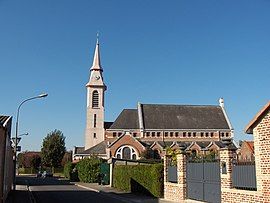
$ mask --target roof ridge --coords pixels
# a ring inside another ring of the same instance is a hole
[[[217,104],[218,105],[199,105],[193,104],[195,105],[187,104],[143,104],[143,103],[140,105],[151,105],[156,106],[154,105],[159,106],[205,106],[210,107],[208,106],[217,107],[221,107]]]

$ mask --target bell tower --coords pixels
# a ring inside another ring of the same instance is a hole
[[[104,93],[106,90],[106,86],[103,80],[103,70],[101,66],[100,59],[99,44],[98,37],[97,39],[92,66],[90,69],[90,76],[89,81],[86,85],[87,91],[87,114],[86,118],[85,141],[85,150],[90,148],[105,140],[104,139],[105,134],[104,125]]]

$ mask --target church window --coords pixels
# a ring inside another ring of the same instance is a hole
[[[173,132],[170,132],[170,137],[173,137]]]
[[[207,133],[206,131],[205,136],[208,137],[209,135],[208,131]]]
[[[211,131],[210,136],[213,137],[214,135],[213,131],[212,133]]]
[[[222,137],[224,137],[224,133],[222,131],[221,136]]]
[[[96,126],[96,114],[94,114],[94,129]]]
[[[93,137],[96,138],[96,133],[95,134],[94,132]]]
[[[137,135],[138,134],[134,132],[133,135],[133,137],[136,137]]]
[[[201,132],[201,137],[205,136],[204,135],[204,132]]]
[[[160,134],[162,133],[158,132],[157,133],[157,137],[160,137]]]
[[[188,137],[191,137],[191,132],[188,132]]]
[[[155,132],[152,132],[151,135],[153,137],[155,137]]]
[[[193,137],[196,137],[196,132],[193,132]]]
[[[117,133],[115,132],[113,132],[113,137],[116,137]]]
[[[168,137],[168,132],[165,132],[165,137]]]
[[[132,160],[136,160],[136,154],[133,154],[132,156]]]
[[[179,135],[179,133],[177,132],[175,132],[175,137],[178,137]]]
[[[186,132],[183,132],[183,137],[186,137]]]
[[[92,107],[96,108],[99,107],[99,95],[98,91],[94,90],[96,91],[93,91],[92,98]]]
[[[226,137],[230,136],[229,135],[229,133],[226,133]]]
[[[119,138],[122,134],[122,132],[118,132],[118,136]]]
[[[116,155],[114,155],[118,158],[123,159],[137,159],[137,154],[135,149],[131,146],[125,145],[127,146],[123,146],[117,149],[119,150],[116,151]]]
[[[123,159],[130,159],[131,152],[130,148],[126,147],[124,148],[123,149]]]
[[[150,132],[146,132],[146,136],[149,137],[150,136]]]

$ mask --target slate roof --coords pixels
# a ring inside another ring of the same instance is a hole
[[[0,126],[3,126],[5,123],[10,117],[11,116],[8,116],[0,115]]]
[[[114,122],[104,122],[104,129],[106,129],[110,128],[113,123]]]
[[[124,109],[117,118],[114,122],[109,129],[139,129],[139,127],[138,114],[137,109]]]
[[[80,153],[81,154],[88,154],[86,155],[93,154],[106,154],[106,149],[107,145],[105,141],[104,141],[100,143]]]
[[[221,106],[211,106],[189,105],[169,105],[147,104],[142,104],[142,112],[144,124],[144,129],[230,129],[223,112]]]
[[[83,147],[77,147],[75,146],[74,154],[80,154],[86,149]]]

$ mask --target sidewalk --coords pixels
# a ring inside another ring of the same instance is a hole
[[[111,187],[107,185],[99,185],[96,183],[89,183],[75,182],[74,184],[85,189],[86,189],[101,193],[105,195],[107,195],[113,198],[120,200],[124,202],[131,203],[173,203],[172,201],[168,201],[160,198],[156,198],[154,197],[148,196],[141,194],[135,194],[128,192],[122,191],[115,188]]]
[[[31,200],[31,196],[27,186],[25,185],[16,185],[16,190],[14,191],[12,190],[8,196],[7,200],[6,198],[6,203],[29,203],[33,202]]]

